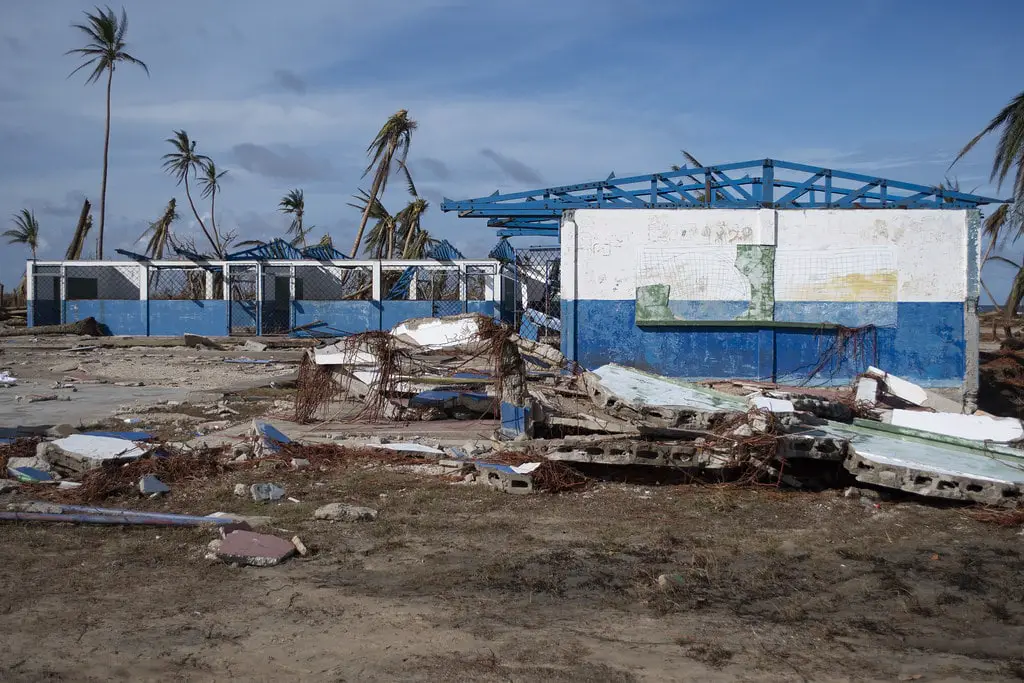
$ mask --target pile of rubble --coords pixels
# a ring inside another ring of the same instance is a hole
[[[736,381],[693,384],[613,364],[585,371],[551,347],[523,338],[487,317],[466,315],[407,321],[389,332],[366,332],[307,349],[300,365],[293,409],[296,424],[282,430],[262,417],[216,432],[221,445],[210,448],[205,441],[162,442],[145,432],[63,430],[47,439],[16,440],[1,453],[0,494],[20,490],[48,500],[9,503],[0,520],[110,524],[209,526],[222,531],[209,550],[211,560],[266,566],[308,551],[299,539],[283,539],[254,532],[255,520],[221,512],[199,516],[68,505],[67,500],[93,503],[131,492],[152,498],[170,495],[177,484],[248,469],[320,471],[356,463],[449,478],[452,484],[483,485],[505,493],[560,492],[582,488],[595,478],[754,483],[809,490],[859,483],[927,496],[1016,508],[1024,491],[1024,430],[1019,420],[966,411],[962,405],[873,366],[849,388],[813,389]],[[466,421],[446,439],[364,437],[351,425],[393,423],[397,429],[434,420]],[[283,480],[236,485],[235,494],[266,505],[300,501],[288,495]],[[377,512],[336,503],[316,510],[316,520],[371,521]],[[344,424],[341,437],[309,430],[294,440],[284,432],[327,422]],[[241,419],[234,410],[220,403],[209,410]],[[483,438],[465,440],[474,431]]]
[[[347,418],[394,421],[491,418],[500,420],[492,439],[506,451],[528,442],[533,461],[512,466],[488,461],[493,457],[450,450],[445,459],[470,462],[502,491],[528,492],[534,489],[531,473],[543,463],[560,462],[589,473],[614,467],[663,468],[701,479],[771,482],[801,489],[835,485],[845,478],[922,495],[1000,505],[1016,505],[1024,489],[1024,452],[1012,447],[1024,438],[1020,420],[979,413],[963,414],[963,405],[871,366],[852,388],[826,391],[736,383],[748,391],[741,396],[612,364],[588,372],[574,365],[555,349],[520,337],[483,316],[466,315],[406,321],[391,331],[357,335],[310,350],[300,372],[295,418],[303,422]]]

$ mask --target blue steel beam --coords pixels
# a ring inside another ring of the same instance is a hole
[[[442,211],[458,211],[460,216],[492,218],[487,224],[505,230],[552,230],[564,210],[578,208],[692,208],[709,207],[736,208],[915,208],[940,209],[973,208],[985,204],[1002,203],[1006,200],[784,161],[765,159],[752,161],[690,168],[616,179],[612,173],[606,180],[505,194],[496,193],[488,197],[457,201],[446,199],[441,204]],[[748,171],[742,178],[731,177],[726,171]],[[783,171],[788,177],[778,177]]]
[[[559,237],[559,232],[557,228],[545,228],[537,227],[535,228],[503,228],[496,231],[496,234],[500,237],[540,236],[545,237]]]

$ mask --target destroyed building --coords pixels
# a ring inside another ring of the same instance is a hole
[[[1015,445],[1023,435],[1019,421],[975,414],[978,384],[979,207],[996,199],[777,161],[764,160],[442,203],[442,209],[490,219],[502,239],[487,259],[469,260],[446,243],[423,261],[355,261],[334,253],[298,252],[281,241],[234,254],[222,263],[187,255],[180,261],[100,262],[29,262],[29,325],[66,324],[89,316],[110,334],[239,336],[284,334],[328,338],[308,351],[299,373],[294,418],[300,424],[345,419],[403,422],[448,419],[495,420],[494,443],[532,440],[536,462],[489,460],[458,450],[436,450],[457,470],[472,466],[486,482],[509,492],[532,492],[536,479],[552,476],[551,463],[656,468],[802,487],[829,485],[851,475],[862,483],[953,499],[1013,506],[1024,493],[1024,473]],[[515,249],[506,237],[556,236],[559,246]],[[725,392],[712,381],[729,380]]]

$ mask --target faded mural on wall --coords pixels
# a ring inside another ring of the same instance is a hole
[[[896,326],[898,280],[895,248],[887,245],[822,249],[800,249],[757,244],[720,244],[668,247],[644,246],[637,251],[636,296],[636,325],[669,325],[696,322],[823,324],[887,327]]]

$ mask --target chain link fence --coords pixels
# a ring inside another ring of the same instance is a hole
[[[561,332],[560,261],[560,250],[556,248],[531,248],[516,251],[516,260],[512,275],[512,283],[505,281],[506,285],[511,284],[515,289],[511,297],[514,308],[514,323],[523,337],[556,345],[560,344]]]
[[[231,263],[229,267],[228,276],[230,300],[229,316],[230,324],[230,334],[236,335],[255,334],[258,326],[257,321],[258,270],[256,265],[240,265]]]
[[[65,268],[65,300],[140,300],[141,267],[137,265],[77,265],[67,264]]]
[[[33,317],[32,321],[33,325],[53,325],[61,323],[61,285],[61,267],[57,265],[37,265],[34,270],[33,277],[33,283],[34,300],[28,304],[32,306]]]
[[[262,271],[262,291],[260,313],[260,325],[262,334],[278,334],[287,332],[290,328],[291,312],[291,281],[292,267],[287,265],[264,265]]]
[[[306,265],[296,265],[295,270],[295,300],[317,301],[372,300],[373,280],[373,268],[366,266]]]
[[[215,273],[199,267],[170,267],[159,266],[150,268],[148,276],[148,299],[153,300],[204,300],[221,298],[217,296]]]

